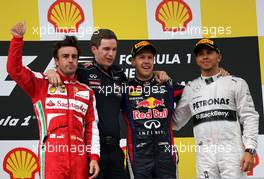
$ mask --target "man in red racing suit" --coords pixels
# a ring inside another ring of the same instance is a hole
[[[87,86],[76,81],[75,72],[77,68],[74,70],[73,59],[67,59],[72,62],[68,62],[64,69],[72,70],[72,76],[63,73],[62,70],[58,70],[62,79],[64,86],[60,87],[55,87],[51,85],[42,73],[35,73],[22,65],[23,34],[18,30],[25,29],[24,24],[19,23],[11,31],[14,37],[11,42],[8,55],[7,70],[11,78],[31,97],[38,120],[39,132],[40,137],[39,148],[40,178],[51,179],[64,179],[68,178],[75,179],[88,179],[88,162],[90,162],[90,172],[98,174],[99,170],[98,163],[100,152],[99,134],[97,126],[98,120],[97,112],[95,106],[95,99],[93,91]],[[73,42],[77,42],[75,37],[68,36],[65,40],[61,42],[57,52],[58,58],[60,50],[64,48],[72,49],[76,51],[76,56],[77,65],[79,54],[77,44],[69,44]],[[71,55],[69,51],[65,51],[64,56]],[[56,67],[61,69],[62,62]],[[74,55],[69,58],[75,57]]]

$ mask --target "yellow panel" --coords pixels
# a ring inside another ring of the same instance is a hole
[[[202,24],[203,28],[212,27],[220,27],[224,29],[218,29],[217,33],[215,33],[215,29],[211,28],[212,33],[206,35],[205,33],[204,37],[229,37],[252,36],[257,36],[257,29],[256,6],[256,2],[253,0],[200,0],[201,4],[201,16]],[[231,26],[231,34],[230,29],[226,29]]]
[[[38,5],[38,0],[27,0],[23,1],[17,0],[9,0],[5,1],[1,1],[0,22],[0,40],[10,40],[11,38],[10,30],[17,22],[24,21],[26,22],[27,30],[25,37],[25,40],[39,40],[40,38],[38,33],[33,33],[34,31],[33,29],[39,28],[39,24]]]
[[[179,153],[179,163],[178,168],[179,174],[179,178],[185,178],[187,179],[196,178],[196,163],[195,142],[194,138],[174,138],[174,144],[177,148]]]
[[[93,3],[93,8],[94,26],[101,28],[108,28],[114,31],[119,39],[147,39],[148,37],[147,17],[146,12],[146,4],[145,0],[116,0],[112,1],[100,0],[94,0]]]
[[[263,36],[258,38],[259,44],[259,51],[260,59],[261,71],[261,75],[262,85],[264,85],[264,38]]]

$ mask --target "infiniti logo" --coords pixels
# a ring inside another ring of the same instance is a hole
[[[90,74],[89,77],[94,79],[98,77],[97,76],[96,74]]]
[[[150,129],[153,127],[156,129],[160,127],[161,125],[159,121],[155,120],[149,120],[144,123],[145,128]]]

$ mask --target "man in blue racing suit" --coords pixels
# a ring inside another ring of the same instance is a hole
[[[131,177],[138,178],[176,178],[177,176],[176,168],[177,154],[168,148],[172,147],[173,143],[172,122],[172,118],[174,103],[178,101],[181,95],[183,87],[178,85],[173,86],[171,82],[166,82],[161,85],[158,84],[153,76],[154,57],[156,53],[156,50],[153,45],[146,41],[142,41],[133,45],[132,52],[132,65],[135,67],[136,75],[135,79],[128,80],[127,91],[123,96],[122,105],[125,119],[128,125],[128,135],[127,139],[128,147],[128,161]]]

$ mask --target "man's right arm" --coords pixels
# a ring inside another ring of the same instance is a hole
[[[24,32],[23,29],[25,30],[22,23],[18,23],[11,31],[13,38],[11,41],[10,46],[8,53],[7,70],[7,71],[12,79],[17,82],[17,83],[26,93],[32,97],[35,95],[36,87],[38,84],[37,76],[41,77],[39,78],[44,78],[44,76],[40,73],[34,73],[29,69],[23,66],[22,61],[22,54],[24,42],[23,39]]]

